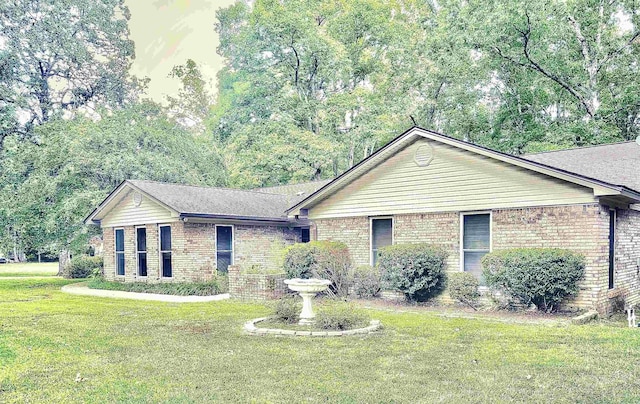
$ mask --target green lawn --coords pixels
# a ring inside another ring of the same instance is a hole
[[[51,263],[16,263],[0,264],[0,277],[19,276],[21,277],[26,276],[55,276],[58,271],[58,262],[53,262]]]
[[[201,402],[214,400],[240,402],[406,402],[425,401],[470,402],[492,401],[563,402],[638,402],[640,398],[640,331],[597,324],[582,326],[560,326],[509,324],[495,321],[439,317],[435,312],[394,312],[371,309],[371,316],[382,320],[386,328],[381,335],[325,339],[244,336],[240,330],[244,321],[269,313],[266,306],[228,301],[197,304],[174,304],[106,299],[67,295],[58,291],[67,279],[0,281],[0,402]]]

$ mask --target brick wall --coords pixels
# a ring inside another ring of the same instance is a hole
[[[640,211],[618,209],[617,212],[616,235],[615,266],[614,284],[615,290],[613,294],[617,293],[624,298],[627,305],[633,305],[640,304]]]
[[[285,274],[251,274],[243,273],[240,265],[233,265],[229,267],[229,289],[230,297],[243,300],[267,300],[279,298],[286,294],[287,288],[283,281],[287,278]]]
[[[115,277],[114,227],[103,228],[105,277],[108,280],[119,280],[127,282],[193,282],[210,280],[215,272],[216,264],[216,236],[215,225],[207,223],[170,222],[172,237],[172,258],[173,278],[162,278],[160,271],[158,224],[147,224],[147,253],[148,277],[138,277],[135,248],[135,226],[125,226],[125,277]],[[255,264],[270,269],[275,269],[284,248],[300,240],[300,230],[287,227],[234,225],[234,263],[244,266]]]
[[[596,307],[604,311],[608,300],[607,292],[608,272],[608,209],[596,204],[578,205],[516,209],[499,209],[492,211],[492,250],[522,247],[546,247],[565,248],[584,254],[587,265],[585,279],[582,284],[580,294],[570,305],[578,307]],[[446,213],[437,213],[401,215],[394,215],[394,243],[417,243],[424,242],[444,247],[449,253],[447,264],[447,272],[460,271],[460,216],[458,212]],[[321,219],[314,222],[318,240],[333,240],[345,242],[349,247],[353,262],[357,265],[368,264],[370,259],[369,228],[369,217],[351,217],[349,218]]]

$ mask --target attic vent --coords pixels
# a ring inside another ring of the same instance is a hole
[[[133,205],[137,207],[141,205],[142,199],[142,195],[138,192],[134,192],[133,197]]]
[[[414,160],[415,164],[420,167],[425,167],[429,165],[433,159],[433,149],[431,145],[427,144],[423,144],[417,148],[415,153]]]

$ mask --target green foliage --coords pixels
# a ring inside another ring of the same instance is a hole
[[[285,323],[292,324],[298,322],[302,307],[301,303],[299,298],[292,296],[287,296],[278,300],[275,305],[273,312],[273,314],[276,320],[279,320]]]
[[[0,169],[0,224],[12,231],[5,234],[4,244],[11,248],[14,241],[21,247],[41,248],[49,246],[57,250],[68,249],[80,252],[85,251],[88,239],[100,230],[94,226],[87,228],[83,223],[84,217],[124,179],[144,179],[200,185],[223,185],[225,176],[222,159],[205,137],[193,135],[171,121],[160,107],[150,102],[114,112],[98,121],[80,117],[70,120],[55,120],[38,127],[35,132],[41,140],[38,145],[13,140],[6,142],[5,158]]]
[[[312,277],[330,280],[332,283],[330,286],[330,291],[337,296],[345,296],[348,294],[349,282],[349,274],[351,267],[351,261],[348,249],[344,243],[332,241],[313,241],[308,243],[297,243],[287,249],[284,261],[284,270],[289,278],[298,278],[307,279]]]
[[[583,277],[585,265],[583,256],[567,250],[540,248],[523,248],[498,251],[485,255],[482,260],[483,272],[488,286],[500,290],[526,306],[533,304],[540,310],[551,312],[557,310],[559,304],[566,299],[576,295],[579,290],[578,283]]]
[[[410,300],[425,301],[442,291],[445,281],[445,270],[447,254],[443,249],[426,244],[405,244],[388,246],[381,249],[377,264],[383,273],[383,282],[391,289],[402,292]]]
[[[95,277],[95,273],[102,274],[104,265],[102,257],[96,256],[81,255],[75,257],[70,261],[66,265],[63,272],[64,277],[69,279]]]
[[[318,328],[330,330],[347,330],[367,326],[368,316],[361,311],[355,305],[343,302],[339,303],[333,302],[335,303],[322,305],[318,310],[315,324]]]
[[[457,272],[448,274],[447,279],[447,287],[450,297],[458,301],[459,302],[469,306],[475,310],[480,295],[479,290],[479,281],[474,275],[468,272]]]
[[[0,124],[0,152],[3,140],[7,134],[18,134],[22,137],[31,136],[33,127],[62,114],[80,110],[85,113],[94,108],[96,104],[107,105],[117,108],[135,99],[141,89],[137,80],[129,77],[129,69],[134,58],[134,43],[129,38],[128,22],[130,13],[123,0],[106,0],[97,2],[89,0],[41,0],[37,1],[18,0],[0,3],[0,36],[3,40],[0,56],[0,66],[5,66],[7,71],[0,81],[0,115],[9,107],[14,114],[19,114],[22,124]]]
[[[382,275],[380,271],[380,267],[372,267],[368,265],[359,266],[354,269],[352,276],[352,287],[356,296],[360,298],[372,298],[377,296],[381,290]]]
[[[189,283],[183,282],[161,283],[150,283],[136,282],[128,283],[107,281],[100,279],[92,279],[87,284],[88,288],[97,289],[123,291],[132,292],[162,294],[182,296],[206,296],[215,295],[227,292],[227,286],[219,279],[206,282],[197,282]]]

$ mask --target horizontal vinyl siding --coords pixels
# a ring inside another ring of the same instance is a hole
[[[101,221],[101,227],[111,227],[135,225],[161,223],[169,222],[177,220],[168,209],[144,196],[142,198],[141,206],[134,206],[133,199],[133,195],[134,191],[129,191],[122,199]]]
[[[310,209],[309,215],[310,219],[409,213],[483,210],[483,209],[574,204],[595,202],[595,198],[591,189],[556,179],[486,157],[427,139],[420,139]],[[429,143],[433,149],[433,159],[427,167],[419,167],[413,162],[417,147]]]

